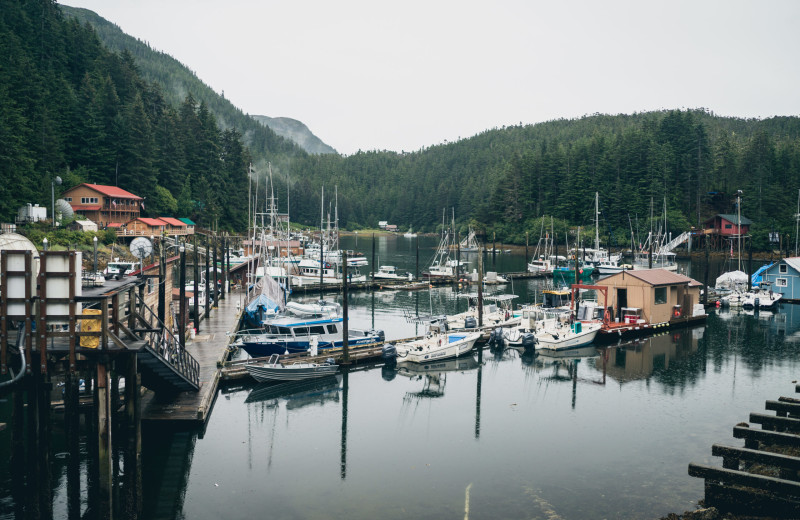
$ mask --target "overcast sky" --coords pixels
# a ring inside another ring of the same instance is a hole
[[[493,0],[424,1],[182,0],[65,0],[65,4],[89,9],[119,26],[125,32],[176,58],[245,113],[299,119],[318,137],[345,155],[361,150],[410,151],[471,136],[491,128],[599,113],[616,114],[664,109],[705,107],[720,115],[750,118],[800,114],[800,1],[707,1]]]

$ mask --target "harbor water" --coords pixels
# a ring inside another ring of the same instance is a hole
[[[703,480],[687,476],[688,462],[719,463],[710,456],[713,442],[735,443],[731,429],[771,399],[792,395],[800,366],[800,307],[783,303],[777,312],[712,311],[704,325],[607,347],[580,349],[560,358],[509,349],[484,349],[466,358],[427,365],[359,366],[333,378],[277,391],[272,386],[241,382],[221,389],[206,428],[195,432],[148,426],[143,430],[144,518],[172,519],[333,518],[367,519],[444,518],[650,519],[695,508],[703,493]],[[351,328],[383,328],[389,341],[422,333],[422,327],[407,317],[464,311],[468,302],[461,295],[475,288],[444,286],[417,291],[382,290],[350,293],[349,306]],[[21,518],[17,502],[21,492],[12,478],[9,428],[0,432],[0,518]],[[376,237],[376,263],[395,265],[400,270],[415,272],[416,242],[399,236]],[[57,432],[52,443],[53,511],[56,518],[68,518],[66,452]],[[522,279],[486,291],[518,294],[515,304],[536,301],[544,281]],[[526,258],[516,252],[486,258],[484,270],[524,271]],[[347,237],[342,246],[364,251],[371,263],[372,237]],[[435,236],[420,241],[420,266],[426,265],[437,243]],[[702,281],[703,266],[682,262],[682,271]],[[4,423],[10,418],[8,399],[0,404]],[[318,295],[296,294],[300,301],[313,301]],[[82,513],[91,507],[89,498],[82,499]],[[711,268],[712,280],[725,266]],[[79,478],[87,479],[84,465]]]

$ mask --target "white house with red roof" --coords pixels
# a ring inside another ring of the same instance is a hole
[[[143,198],[115,186],[110,186],[84,183],[67,190],[62,194],[62,198],[71,205],[76,214],[82,215],[94,222],[101,228],[109,227],[117,227],[132,220],[139,218],[143,203]]]

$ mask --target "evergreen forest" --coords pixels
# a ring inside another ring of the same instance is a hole
[[[800,118],[793,116],[752,119],[716,116],[710,109],[680,109],[622,115],[593,114],[576,119],[489,129],[469,138],[412,151],[360,151],[351,155],[310,154],[265,127],[207,87],[184,65],[128,35],[89,11],[64,8],[49,0],[0,0],[0,177],[0,221],[10,222],[24,203],[50,204],[52,182],[57,174],[65,181],[55,193],[83,182],[117,185],[145,198],[147,216],[188,216],[201,225],[238,232],[247,228],[247,192],[256,183],[264,191],[266,175],[283,210],[289,204],[291,221],[314,226],[320,220],[320,192],[325,189],[326,207],[335,192],[341,228],[374,228],[381,219],[405,229],[434,232],[453,216],[461,233],[469,226],[498,241],[525,243],[527,232],[533,242],[540,236],[542,217],[553,217],[560,228],[593,225],[595,191],[600,195],[602,238],[620,246],[629,242],[633,228],[646,229],[655,220],[666,220],[673,235],[697,226],[717,213],[734,213],[737,192],[741,191],[741,215],[752,220],[753,247],[767,249],[771,230],[794,239],[800,189]]]

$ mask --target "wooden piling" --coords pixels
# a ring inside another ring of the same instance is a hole
[[[97,386],[96,391],[98,403],[97,410],[97,435],[98,459],[98,514],[100,518],[111,518],[113,507],[112,496],[113,474],[111,434],[111,403],[109,389],[109,378],[107,360],[99,360],[96,365]]]

